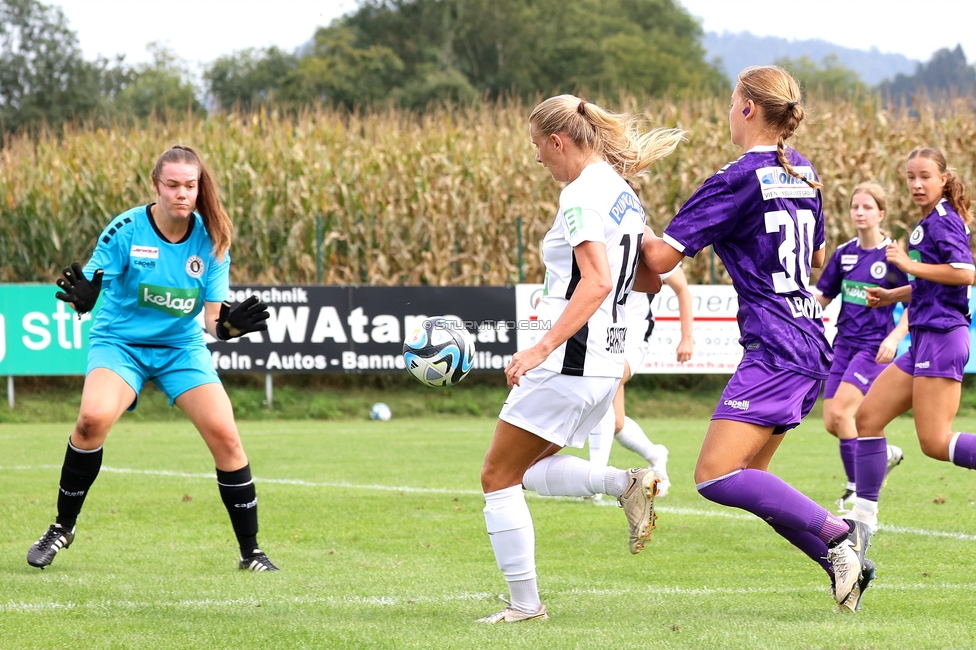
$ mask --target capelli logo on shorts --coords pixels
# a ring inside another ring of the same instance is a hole
[[[923,361],[925,362],[920,362],[915,364],[915,368],[922,369],[927,369],[931,366],[929,361]]]
[[[869,382],[867,378],[861,374],[856,372],[852,374],[854,375],[854,377],[863,385],[867,385]]]
[[[724,405],[728,406],[734,409],[744,411],[749,409],[750,405],[749,400],[725,400]]]

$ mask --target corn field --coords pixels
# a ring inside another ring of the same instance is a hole
[[[142,126],[111,129],[68,127],[57,136],[9,137],[0,152],[0,282],[51,282],[71,260],[87,261],[100,230],[120,211],[154,200],[149,173],[159,153],[176,143],[197,147],[217,181],[226,207],[235,224],[232,280],[241,283],[314,283],[319,279],[328,284],[443,285],[511,284],[520,280],[518,218],[524,247],[522,270],[526,282],[540,282],[544,276],[538,247],[555,214],[560,187],[535,160],[526,122],[531,107],[512,102],[467,108],[435,109],[420,115],[393,110],[352,115],[321,109],[289,116],[268,112],[211,116],[204,119],[152,120]],[[916,146],[939,146],[967,186],[976,187],[976,112],[971,98],[890,111],[876,102],[812,104],[792,144],[813,161],[823,182],[829,251],[855,234],[848,213],[849,189],[863,180],[876,179],[890,192],[885,228],[902,239],[920,217],[903,184],[905,156]],[[658,233],[703,180],[741,153],[729,142],[727,99],[705,99],[643,105],[649,125],[687,129],[689,141],[638,180],[650,224]],[[706,250],[684,265],[692,282],[729,281],[720,263]],[[634,110],[634,101],[623,101],[625,110]]]

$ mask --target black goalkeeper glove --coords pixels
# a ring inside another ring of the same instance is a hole
[[[57,279],[56,284],[63,290],[56,293],[56,298],[72,304],[75,310],[80,314],[88,313],[94,308],[101,290],[103,270],[98,268],[94,273],[91,282],[86,278],[78,261],[72,263],[70,267],[63,269],[63,277]]]
[[[216,328],[217,337],[222,340],[227,340],[238,337],[251,332],[268,330],[266,321],[269,317],[268,307],[259,301],[257,297],[253,295],[232,309],[230,303],[222,301]]]

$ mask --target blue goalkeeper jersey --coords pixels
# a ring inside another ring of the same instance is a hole
[[[102,304],[90,331],[91,339],[114,340],[134,345],[179,347],[203,343],[202,329],[196,319],[205,302],[219,302],[225,300],[229,286],[229,253],[219,262],[212,252],[212,243],[201,216],[195,213],[191,217],[188,231],[181,241],[173,243],[163,237],[150,215],[150,205],[144,205],[129,210],[114,218],[100,235],[94,253],[83,271],[90,280],[96,269],[103,269]]]

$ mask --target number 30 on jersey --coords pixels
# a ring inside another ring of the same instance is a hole
[[[796,211],[796,218],[787,210],[768,211],[764,216],[766,233],[780,233],[782,238],[778,250],[778,257],[783,270],[772,274],[774,291],[779,294],[792,293],[809,284],[810,277],[815,221],[812,210],[801,209]]]

